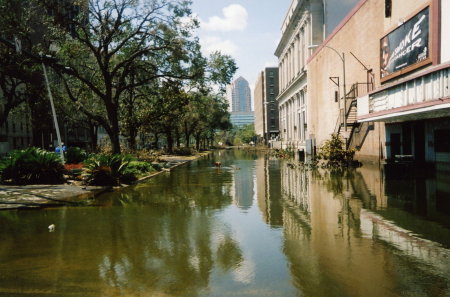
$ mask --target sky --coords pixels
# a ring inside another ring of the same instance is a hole
[[[234,79],[240,76],[244,77],[249,83],[252,90],[252,101],[253,99],[253,90],[259,73],[266,67],[277,66],[277,59],[274,53],[281,36],[281,26],[290,4],[292,0],[193,0],[192,9],[200,21],[200,28],[197,32],[205,55],[217,50],[232,56],[235,60],[239,69],[236,72]]]

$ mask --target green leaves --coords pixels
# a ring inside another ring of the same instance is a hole
[[[64,182],[64,167],[59,155],[34,147],[32,147],[25,150],[17,150],[13,151],[0,161],[0,177],[3,182],[10,182],[14,184],[55,184]]]
[[[323,160],[327,163],[325,165],[328,167],[334,167],[347,166],[351,165],[354,157],[355,152],[356,151],[352,149],[348,150],[345,148],[345,144],[341,137],[337,134],[332,134],[331,139],[327,140],[320,148],[318,152],[318,158]]]
[[[106,154],[99,154],[91,156],[85,163],[85,166],[83,176],[86,182],[87,183],[92,185],[109,186],[116,186],[123,183],[128,184],[136,180],[140,177],[154,170],[151,163],[135,160],[131,155],[112,154],[114,155]]]

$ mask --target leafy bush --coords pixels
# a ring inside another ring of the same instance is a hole
[[[331,139],[327,140],[320,148],[318,152],[318,158],[325,161],[325,166],[329,167],[333,167],[348,166],[352,165],[354,156],[356,151],[353,149],[346,150],[344,142],[340,136],[336,134],[332,134]]]
[[[114,186],[126,181],[129,178],[125,176],[127,167],[131,161],[133,161],[132,157],[128,155],[121,155],[117,154],[113,155],[109,154],[97,154],[92,156],[85,161],[85,170],[84,174],[85,181],[89,184],[93,185],[110,186]]]
[[[141,173],[145,173],[149,172],[154,171],[154,168],[153,168],[151,163],[143,161],[132,161],[128,164],[128,168],[132,168],[135,169]]]
[[[150,172],[155,171],[155,170],[152,166],[152,164],[144,161],[131,161],[128,165],[126,169],[124,170],[122,180],[123,183],[130,183],[136,180],[141,177],[145,176]]]
[[[139,160],[143,160],[149,162],[153,162],[155,161],[161,156],[162,152],[160,151],[144,149],[134,152],[134,154]]]
[[[194,154],[195,152],[195,150],[189,147],[182,147],[178,148],[174,148],[173,153],[174,155],[185,156],[190,156]]]
[[[74,164],[81,163],[88,158],[88,153],[84,150],[78,147],[70,147],[67,149],[66,156],[66,163],[70,164]]]
[[[23,150],[16,150],[11,152],[4,158],[0,162],[0,178],[3,182],[8,181],[17,184],[47,184],[63,183],[65,169],[60,158],[57,154],[34,147]]]
[[[152,163],[152,167],[156,170],[158,171],[162,171],[164,167],[163,164],[159,163]]]
[[[134,181],[150,172],[155,170],[152,165],[153,164],[143,161],[138,161],[130,155],[97,154],[85,161],[85,168],[84,177],[86,182],[91,185],[114,186],[123,183],[128,184]]]

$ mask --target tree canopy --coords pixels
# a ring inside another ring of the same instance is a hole
[[[134,147],[138,131],[164,132],[169,139],[169,134],[184,130],[175,119],[190,118],[185,114],[193,111],[189,101],[198,97],[188,94],[195,91],[205,98],[209,96],[215,100],[222,100],[212,94],[223,92],[237,68],[233,58],[217,52],[208,57],[202,55],[199,41],[195,34],[198,24],[190,9],[191,1],[177,0],[150,0],[146,1],[128,0],[74,0],[70,1],[38,0],[24,1],[0,0],[0,7],[6,8],[19,2],[28,4],[17,9],[20,15],[19,22],[9,24],[1,35],[2,49],[12,52],[11,41],[13,32],[20,31],[19,38],[37,41],[25,53],[11,56],[29,62],[9,61],[18,74],[20,65],[30,65],[31,70],[42,62],[52,68],[64,90],[59,94],[64,105],[60,110],[75,109],[82,113],[85,121],[93,125],[100,125],[105,129],[111,141],[113,152],[120,153],[120,136],[126,136],[130,147]],[[44,12],[39,20],[39,29],[32,29],[35,22],[31,13],[32,8]],[[21,91],[13,89],[14,98],[21,98]],[[0,66],[0,74],[9,69],[6,63]],[[9,89],[14,88],[14,83],[9,83]],[[20,90],[32,90],[29,86]],[[42,58],[50,54],[53,58]],[[207,106],[220,106],[215,103]]]

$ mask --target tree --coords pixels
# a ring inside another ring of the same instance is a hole
[[[160,84],[157,92],[152,93],[149,98],[151,101],[151,106],[147,111],[145,116],[147,129],[154,132],[165,134],[167,142],[167,150],[170,154],[173,150],[174,142],[174,132],[177,125],[179,125],[180,119],[184,112],[184,107],[189,103],[189,95],[182,90],[182,85],[176,81],[169,81],[163,80]]]
[[[0,0],[0,10],[5,12],[0,20],[0,93],[3,103],[3,107],[0,113],[0,125],[3,125],[7,119],[11,111],[31,99],[36,99],[40,97],[43,89],[41,72],[36,66],[36,59],[21,54],[22,49],[30,53],[38,51],[39,45],[39,31],[36,25],[43,19],[42,15],[35,12],[39,10],[33,1],[11,0]]]
[[[87,8],[81,10],[78,16],[71,21],[76,30],[71,38],[66,34],[55,35],[55,41],[60,49],[57,54],[60,62],[51,64],[62,76],[64,85],[71,100],[76,103],[80,111],[103,126],[109,135],[114,153],[120,153],[119,133],[120,109],[122,101],[135,89],[149,84],[155,80],[164,78],[183,79],[192,79],[202,75],[203,61],[199,52],[200,48],[197,40],[190,35],[197,22],[186,23],[181,21],[190,16],[189,1],[150,0],[143,4],[139,1],[131,0],[112,0],[98,1],[90,0]],[[79,81],[83,88],[91,90],[97,100],[104,106],[106,113],[96,113],[80,102],[72,89],[71,78]],[[129,77],[133,72],[140,72],[139,76]]]

